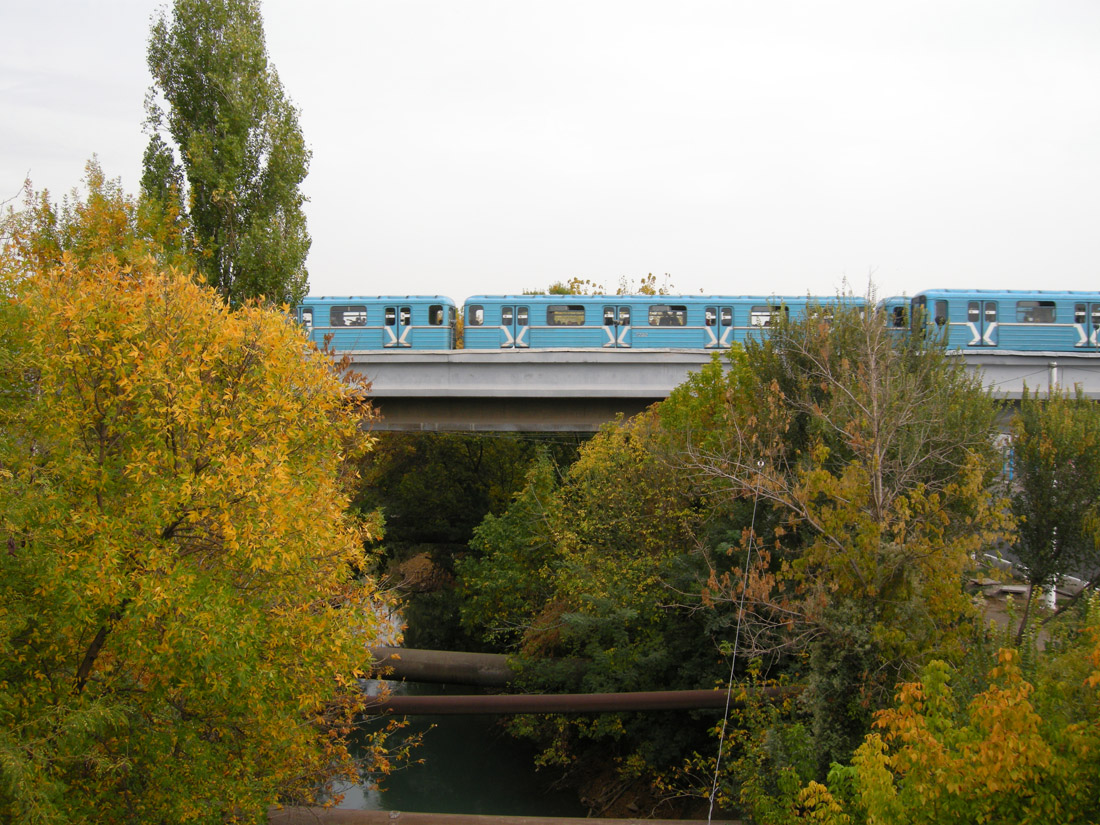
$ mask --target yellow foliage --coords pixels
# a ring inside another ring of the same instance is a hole
[[[0,537],[9,550],[0,556],[0,704],[7,730],[0,745],[0,818],[48,821],[223,821],[225,816],[259,812],[278,799],[316,801],[333,780],[358,771],[346,745],[361,700],[354,674],[368,663],[368,647],[384,633],[385,596],[362,571],[364,534],[378,529],[349,515],[344,457],[368,449],[363,395],[279,313],[253,304],[231,312],[212,291],[153,265],[123,266],[108,255],[89,268],[67,253],[57,267],[37,271],[15,286],[15,301],[4,307],[5,357],[0,378]]]

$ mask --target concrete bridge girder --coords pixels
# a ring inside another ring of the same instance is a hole
[[[695,350],[550,350],[377,351],[348,353],[353,369],[372,381],[371,398],[384,417],[373,429],[397,431],[593,432],[617,414],[631,415],[660,400],[710,360],[712,352]],[[1031,391],[1080,385],[1089,397],[1100,399],[1100,355],[1081,353],[1025,353],[970,351],[959,353],[969,368],[981,372],[985,382],[999,398],[1020,399],[1025,386]]]

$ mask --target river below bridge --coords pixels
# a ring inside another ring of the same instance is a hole
[[[423,733],[422,744],[412,753],[412,764],[384,778],[382,789],[366,785],[347,788],[341,807],[346,809],[489,815],[584,817],[587,813],[572,790],[550,788],[556,776],[548,770],[536,771],[534,764],[534,749],[508,736],[498,724],[498,717],[486,715],[458,716],[410,716],[409,724],[402,733]],[[466,694],[477,691],[467,688],[421,684],[401,684],[398,689],[415,695]]]

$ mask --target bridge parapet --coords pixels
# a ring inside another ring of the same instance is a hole
[[[712,358],[712,352],[695,350],[645,349],[569,350],[531,350],[377,351],[348,353],[353,369],[372,381],[372,396],[384,417],[375,429],[406,431],[465,431],[592,432],[617,414],[631,415],[662,399]],[[1100,399],[1100,355],[1089,353],[1045,352],[981,352],[973,350],[959,353],[970,369],[982,372],[983,380],[999,398],[1020,399],[1025,386],[1045,392],[1050,386],[1081,387],[1088,397]]]

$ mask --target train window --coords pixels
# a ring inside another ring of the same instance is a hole
[[[620,326],[629,326],[631,322],[631,312],[630,307],[619,307],[619,322]]]
[[[429,324],[434,326],[437,325],[443,325],[444,319],[443,305],[437,305],[439,304],[429,306]]]
[[[547,306],[547,324],[551,325],[570,326],[583,326],[585,322],[585,309],[583,305],[571,305],[557,304]]]
[[[948,304],[946,300],[937,300],[935,303],[935,308],[934,319],[937,326],[945,326],[948,322]]]
[[[906,315],[906,308],[903,306],[894,306],[892,310],[890,318],[890,326],[894,328],[904,328],[908,326]]]
[[[715,307],[705,307],[705,325],[709,327],[717,325],[717,312]]]
[[[484,324],[484,309],[482,305],[472,305],[467,308],[467,313],[466,324],[469,326],[480,326]]]
[[[411,325],[411,308],[408,306],[404,306],[400,308],[400,322],[402,326],[407,326]]]
[[[307,330],[312,329],[313,323],[313,308],[303,308],[301,311],[301,322]]]
[[[396,326],[396,307],[386,307],[384,314],[385,318],[384,322],[386,326]]]
[[[365,326],[367,323],[367,311],[365,306],[333,306],[330,310],[330,326],[336,327],[345,326]]]
[[[516,324],[519,326],[528,326],[528,307],[524,306],[518,306],[516,309]]]
[[[1100,328],[1100,304],[1093,303],[1092,305],[1091,322],[1094,327]]]
[[[684,326],[686,323],[686,316],[687,314],[685,305],[650,305],[649,310],[649,326]]]
[[[733,316],[732,307],[720,307],[721,319],[721,325],[725,327],[732,326],[733,320]]]
[[[782,312],[782,316],[785,320],[789,315],[789,308],[785,306],[781,307],[777,307],[756,305],[751,307],[750,312],[750,325],[754,326],[765,327],[771,326],[779,320],[780,312]]]
[[[984,323],[989,324],[996,323],[997,319],[997,303],[986,301],[984,309]]]
[[[513,323],[513,307],[509,306],[502,307],[501,324],[505,326],[511,326]]]
[[[974,301],[968,303],[968,323],[978,323],[980,320],[980,302]]]
[[[1074,306],[1074,323],[1080,325],[1086,323],[1087,313],[1087,309],[1086,304],[1079,303]]]
[[[1018,301],[1016,305],[1017,323],[1054,323],[1056,318],[1056,306],[1054,301]]]
[[[603,309],[603,324],[606,326],[610,326],[615,325],[616,320],[615,313],[615,308],[611,306],[605,306]]]

